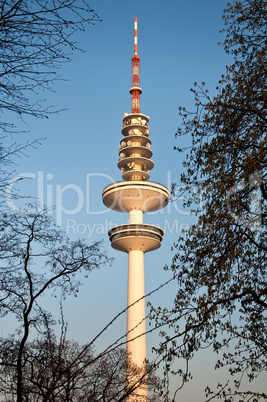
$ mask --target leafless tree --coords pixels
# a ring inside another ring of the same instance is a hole
[[[54,225],[48,214],[44,211],[43,213],[30,212],[26,215],[16,214],[2,214],[2,221],[0,235],[0,316],[13,315],[20,325],[19,330],[18,352],[16,358],[16,382],[17,401],[23,401],[23,357],[28,339],[31,331],[42,332],[44,323],[43,318],[46,313],[41,305],[41,297],[47,294],[61,294],[64,298],[69,294],[77,295],[80,285],[80,281],[76,274],[82,273],[86,276],[93,270],[109,262],[107,255],[101,249],[101,244],[96,242],[89,246],[81,240],[71,242],[64,233],[58,230]]]
[[[99,16],[90,7],[87,0],[0,0],[0,132],[0,203],[2,199],[2,194],[12,177],[17,158],[26,153],[29,147],[36,146],[38,141],[28,142],[14,138],[9,134],[22,130],[14,125],[14,115],[23,120],[25,116],[33,116],[37,118],[47,118],[50,113],[59,112],[45,102],[44,95],[45,90],[53,90],[53,83],[60,78],[59,69],[64,62],[70,61],[73,51],[78,49],[75,32],[85,30],[86,26],[100,21]]]
[[[86,25],[95,23],[99,18],[89,5],[87,0],[5,0],[0,0],[0,42],[1,46],[0,67],[0,112],[2,116],[0,123],[0,129],[6,131],[12,130],[12,124],[3,120],[3,113],[8,112],[15,113],[21,116],[26,115],[32,115],[39,118],[47,117],[49,109],[40,98],[40,91],[52,88],[53,82],[59,78],[57,71],[60,66],[71,59],[71,54],[77,47],[74,35],[76,31],[85,29]]]
[[[58,342],[53,329],[53,322],[48,314],[42,313],[43,331],[41,336],[25,345],[22,356],[22,371],[23,375],[22,400],[34,402],[45,401],[65,401],[80,402],[84,401],[99,402],[123,401],[130,396],[141,402],[147,402],[147,399],[139,395],[144,385],[149,390],[149,400],[160,401],[160,381],[154,372],[153,367],[148,365],[148,370],[141,369],[134,364],[130,364],[124,348],[116,348],[104,353],[97,354],[92,344],[80,345],[74,341],[66,340],[66,327],[63,322],[60,339]],[[0,339],[0,395],[4,396],[6,401],[13,402],[17,400],[17,390],[14,385],[17,381],[17,358],[20,348],[20,342],[13,337],[5,339]],[[127,377],[132,386],[126,386],[126,369],[128,373]]]

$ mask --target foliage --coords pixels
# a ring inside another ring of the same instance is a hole
[[[220,396],[226,401],[243,400],[264,401],[267,397],[264,392],[253,392],[253,380],[266,371],[266,323],[267,291],[266,276],[267,254],[267,185],[266,181],[267,169],[267,96],[266,88],[267,68],[266,58],[267,40],[267,2],[263,0],[233,0],[227,7],[224,13],[226,39],[223,48],[234,57],[234,64],[228,67],[217,88],[217,95],[211,98],[204,85],[195,84],[194,93],[196,110],[192,114],[181,107],[182,127],[178,129],[177,138],[182,142],[184,135],[190,135],[192,143],[185,160],[181,181],[188,191],[190,196],[187,203],[197,215],[197,222],[178,241],[174,246],[177,250],[171,268],[177,277],[178,289],[172,310],[155,310],[152,314],[159,325],[168,324],[174,333],[170,336],[169,331],[161,331],[165,339],[158,350],[160,354],[165,354],[167,371],[171,370],[171,363],[175,357],[183,358],[188,362],[199,349],[210,346],[219,354],[216,368],[227,366],[235,381],[235,391],[221,384],[218,391],[206,390],[211,399]],[[242,390],[241,380],[245,376],[252,382],[251,390]],[[180,372],[184,382],[190,378],[189,371]],[[178,186],[173,184],[173,194],[179,194]],[[198,187],[197,197],[192,189]],[[178,146],[177,151],[185,151]]]

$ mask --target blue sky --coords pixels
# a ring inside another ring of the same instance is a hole
[[[26,139],[45,138],[41,146],[28,152],[28,157],[20,159],[17,168],[19,174],[33,177],[20,182],[20,192],[37,197],[43,191],[45,204],[47,199],[55,205],[58,221],[72,238],[87,237],[89,242],[104,239],[104,246],[115,260],[111,267],[92,273],[84,284],[77,299],[69,299],[65,304],[65,315],[68,322],[68,336],[82,343],[90,340],[120,311],[126,307],[127,281],[127,255],[111,249],[107,233],[111,226],[127,222],[127,215],[106,210],[102,204],[101,192],[112,181],[120,181],[121,177],[117,164],[123,114],[131,111],[131,98],[129,93],[133,50],[133,29],[134,17],[138,17],[138,54],[141,59],[141,112],[150,116],[150,123],[154,168],[151,172],[151,180],[170,186],[173,181],[179,182],[182,156],[173,150],[173,145],[179,145],[174,135],[180,123],[178,108],[182,104],[193,111],[194,101],[190,89],[195,81],[205,82],[211,93],[215,93],[215,86],[231,60],[217,43],[224,38],[218,31],[223,28],[222,12],[227,0],[162,0],[114,0],[92,0],[91,4],[102,20],[94,26],[87,27],[86,31],[77,35],[77,45],[86,52],[75,52],[72,63],[62,66],[61,75],[69,81],[61,81],[54,85],[54,92],[39,94],[41,99],[46,98],[47,104],[59,109],[68,109],[45,120],[26,119],[27,127],[14,118],[14,122],[30,132],[24,135]],[[157,224],[166,231],[161,249],[145,255],[146,290],[147,294],[169,278],[163,266],[171,263],[172,254],[171,247],[179,235],[181,229],[192,222],[189,211],[182,209],[182,201],[174,201],[163,211],[144,217],[144,222]],[[177,396],[184,402],[198,402],[204,396],[203,389],[213,375],[216,384],[216,375],[213,370],[215,358],[204,351],[193,363],[194,381]],[[100,349],[126,332],[126,318],[124,314],[101,339],[98,345]],[[157,305],[171,305],[176,287],[171,285],[155,294],[150,301]],[[157,338],[153,335],[148,338],[148,355]],[[48,301],[48,305],[58,314],[58,302]],[[1,328],[1,335],[7,335],[11,325]]]

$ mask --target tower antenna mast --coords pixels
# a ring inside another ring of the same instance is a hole
[[[135,18],[134,21],[134,55],[132,58],[132,80],[131,84],[130,93],[132,97],[132,113],[140,113],[140,96],[142,92],[142,90],[140,86],[140,58],[137,54],[137,18]]]

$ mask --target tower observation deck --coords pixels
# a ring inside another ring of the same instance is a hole
[[[109,238],[114,249],[128,253],[128,302],[127,325],[127,353],[129,361],[146,370],[146,345],[144,268],[144,253],[155,250],[160,247],[163,236],[163,230],[156,226],[143,223],[143,214],[164,208],[168,203],[170,194],[167,188],[160,184],[149,181],[151,171],[155,165],[151,159],[152,155],[149,122],[149,117],[140,113],[140,96],[142,92],[140,85],[140,58],[137,54],[137,20],[135,17],[134,26],[134,55],[132,59],[132,85],[130,92],[132,99],[132,114],[125,113],[123,118],[122,137],[119,146],[119,156],[118,167],[121,172],[123,181],[114,183],[104,188],[102,195],[104,205],[113,210],[130,214],[128,224],[120,225],[112,228],[109,232]],[[147,397],[147,388],[144,381],[132,396],[128,397],[127,401],[144,401]],[[130,376],[128,368],[128,384]]]

